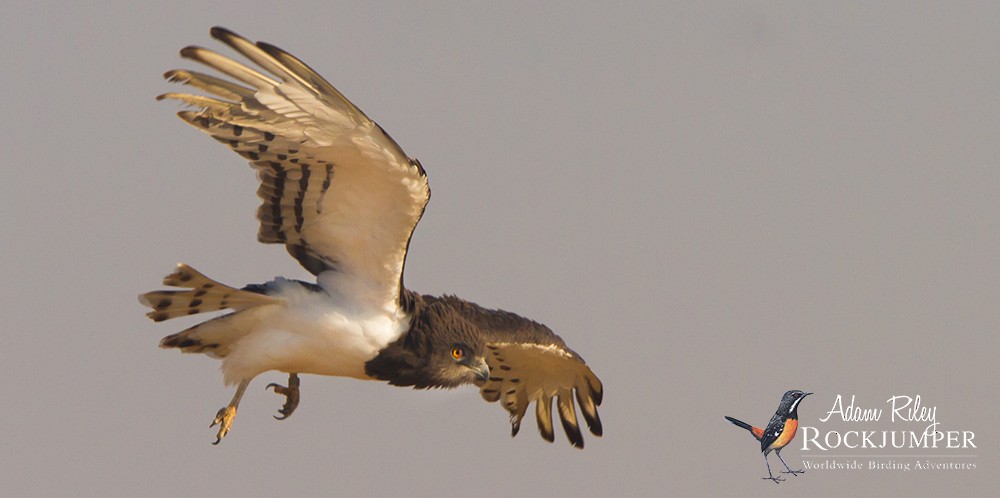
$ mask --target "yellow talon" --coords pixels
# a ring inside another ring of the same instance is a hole
[[[228,433],[231,428],[237,412],[236,406],[226,406],[219,410],[210,428],[219,425],[220,427],[217,435],[217,439],[213,444],[217,445]]]

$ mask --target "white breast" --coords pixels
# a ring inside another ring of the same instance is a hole
[[[309,291],[295,282],[278,280],[279,295],[287,299],[287,304],[258,307],[248,311],[251,315],[242,320],[251,330],[233,346],[233,351],[224,359],[222,368],[226,385],[234,384],[269,370],[368,379],[364,371],[364,364],[377,355],[379,351],[397,339],[409,328],[409,317],[397,310],[390,311],[387,306],[362,306],[355,302],[340,302],[326,293]]]

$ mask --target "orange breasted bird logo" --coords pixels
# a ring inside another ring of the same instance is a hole
[[[767,456],[773,450],[787,470],[780,472],[795,475],[806,472],[802,470],[792,470],[784,461],[780,455],[781,450],[793,440],[798,427],[798,420],[797,409],[800,402],[807,396],[813,394],[797,390],[790,390],[784,394],[776,412],[764,429],[760,428],[728,416],[724,417],[731,423],[750,432],[761,444],[761,450],[770,476],[762,478],[778,483],[785,480],[779,476],[775,477],[771,471]]]

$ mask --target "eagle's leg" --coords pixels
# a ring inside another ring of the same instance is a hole
[[[286,400],[282,408],[278,410],[281,416],[274,416],[275,419],[282,420],[288,417],[294,412],[298,405],[299,401],[299,388],[300,382],[297,373],[289,373],[288,387],[273,383],[269,384],[266,388],[273,388],[275,393],[284,395]]]
[[[234,396],[229,404],[219,410],[210,428],[216,425],[220,425],[217,435],[217,439],[213,444],[217,445],[228,434],[236,415],[237,407],[244,393],[250,382],[250,379],[244,379],[239,385]]]

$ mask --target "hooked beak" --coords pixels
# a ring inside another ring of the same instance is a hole
[[[466,366],[469,368],[475,373],[476,377],[474,384],[481,387],[490,377],[490,369],[484,358],[476,358]]]

